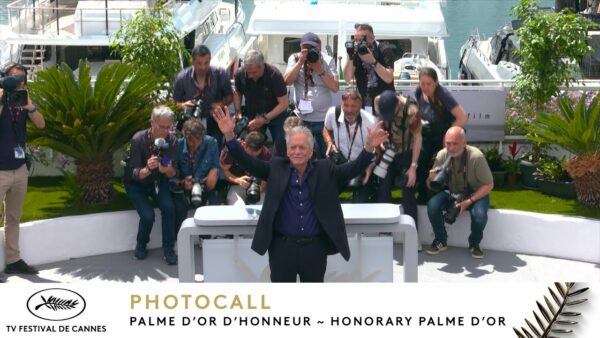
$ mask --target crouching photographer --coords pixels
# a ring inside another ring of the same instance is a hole
[[[427,206],[428,217],[432,225],[435,236],[434,240],[427,252],[434,255],[447,250],[447,233],[444,223],[452,224],[466,209],[471,213],[471,233],[468,239],[470,252],[473,258],[483,258],[484,254],[480,247],[480,243],[483,237],[483,231],[487,223],[487,213],[490,203],[489,194],[493,187],[493,178],[490,169],[484,156],[480,150],[467,144],[464,130],[460,127],[451,127],[446,133],[444,139],[445,148],[438,152],[435,160],[434,167],[429,173],[427,183],[434,193]]]
[[[326,115],[324,125],[323,134],[327,147],[326,156],[337,165],[354,160],[359,156],[365,144],[369,130],[375,127],[376,121],[373,115],[362,109],[362,96],[354,89],[348,88],[342,96],[341,105],[330,108]],[[367,203],[373,189],[373,183],[371,175],[373,167],[369,166],[363,175],[349,181],[347,186],[353,189],[352,203]]]
[[[389,134],[390,141],[384,145],[383,153],[373,173],[379,178],[378,195],[378,203],[392,203],[391,191],[395,187],[402,188],[402,203],[403,211],[414,219],[416,225],[418,225],[418,215],[415,194],[416,175],[417,163],[421,147],[421,123],[416,102],[412,99],[396,95],[395,91],[387,90],[375,98],[375,111],[383,122],[383,127]]]
[[[34,274],[38,271],[21,260],[19,246],[19,228],[23,205],[28,183],[28,172],[26,162],[26,121],[30,119],[37,128],[45,128],[44,118],[35,108],[25,88],[27,76],[25,67],[18,64],[12,64],[6,67],[0,78],[0,205],[4,203],[5,254],[7,264],[5,270],[6,274],[16,274],[21,273]],[[0,280],[3,279],[0,273]]]
[[[262,204],[264,200],[264,192],[266,188],[266,182],[259,180],[241,168],[233,159],[229,153],[228,149],[224,148],[221,153],[220,162],[221,168],[226,179],[231,184],[227,194],[227,205],[235,205]],[[256,131],[248,133],[241,145],[245,152],[251,156],[264,161],[270,161],[271,154],[265,145],[265,138],[263,134]]]
[[[126,161],[126,165],[123,180],[127,195],[140,217],[138,230],[136,239],[137,243],[134,254],[137,259],[142,260],[148,256],[147,246],[155,218],[154,208],[148,198],[153,198],[160,210],[162,223],[162,245],[166,264],[173,265],[177,263],[177,257],[174,251],[175,233],[175,209],[169,186],[169,179],[177,175],[173,164],[177,162],[176,137],[171,133],[174,117],[173,110],[165,106],[158,106],[152,110],[150,128],[138,132],[132,137],[129,157]]]
[[[206,130],[200,119],[192,118],[184,122],[182,130],[183,137],[178,140],[177,147],[178,151],[177,174],[171,181],[172,185],[171,190],[175,207],[175,235],[177,235],[182,223],[187,217],[189,209],[194,209],[207,204],[212,205],[222,204],[215,188],[217,184],[219,166],[217,141],[212,137],[206,134]]]

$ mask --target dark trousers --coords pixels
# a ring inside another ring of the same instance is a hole
[[[423,137],[423,140],[420,154],[419,155],[417,173],[417,187],[419,195],[419,200],[428,200],[428,190],[426,185],[426,181],[429,175],[429,171],[432,165],[432,159],[443,147],[443,139],[444,135],[441,135],[441,137]]]
[[[396,155],[392,163],[388,168],[387,174],[385,178],[379,178],[378,203],[392,203],[392,195],[391,197],[392,190],[395,186],[395,179],[401,175],[404,169],[408,169],[410,167],[412,156],[412,151],[409,151]],[[417,203],[415,197],[415,188],[403,186],[402,189],[402,204],[403,212],[413,218],[415,222],[415,225],[418,229],[418,218]]]
[[[186,197],[184,193],[172,193],[173,200],[175,208],[175,238],[177,235],[183,222],[187,218],[188,210],[192,208],[186,201]],[[206,192],[207,196],[203,205],[221,205],[221,200],[219,197],[216,189]]]
[[[301,282],[323,282],[327,264],[326,242],[326,238],[322,236],[307,238],[293,237],[295,238],[281,236],[274,234],[269,250],[269,264],[271,272],[271,282],[282,282],[295,283],[299,274]]]
[[[151,232],[155,218],[154,210],[149,198],[152,198],[156,203],[161,211],[162,227],[162,247],[166,250],[173,250],[175,239],[175,208],[169,187],[168,181],[165,177],[160,177],[158,185],[158,194],[154,185],[144,185],[136,183],[126,183],[125,188],[127,195],[140,217],[137,236],[137,243],[144,246],[149,242]]]

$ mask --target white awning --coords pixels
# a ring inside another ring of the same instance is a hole
[[[262,34],[281,35],[300,35],[309,31],[319,34],[327,34],[334,35],[341,31],[350,33],[354,32],[354,23],[368,23],[372,25],[376,37],[408,36],[413,37],[444,37],[448,35],[444,18],[439,3],[433,2],[414,3],[407,5],[392,5],[388,6],[368,4],[342,4],[320,3],[313,5],[306,3],[290,2],[292,3],[258,3],[252,15],[247,32],[256,35]]]

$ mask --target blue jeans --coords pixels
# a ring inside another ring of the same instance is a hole
[[[158,195],[154,186],[148,186],[136,183],[126,183],[125,188],[127,195],[140,217],[137,236],[137,243],[145,246],[149,241],[152,228],[155,220],[153,207],[149,199],[150,196],[158,205],[161,212],[162,226],[162,247],[166,250],[171,250],[174,248],[175,236],[175,206],[169,188],[168,179],[161,177],[158,184]]]
[[[428,203],[427,207],[428,217],[432,225],[435,235],[435,239],[443,243],[447,243],[447,234],[444,223],[442,212],[448,205],[449,191],[445,190],[433,195]],[[488,218],[487,213],[490,201],[488,194],[485,197],[477,201],[467,209],[471,216],[471,233],[468,239],[469,246],[478,245],[481,241],[483,237],[483,231],[487,223]]]
[[[317,158],[325,158],[326,146],[325,141],[323,135],[324,122],[318,122],[304,121],[303,124],[310,130],[314,137],[315,141],[315,147]]]
[[[284,122],[287,116],[287,111],[285,111],[280,115],[274,119],[266,126],[264,130],[264,134],[266,135],[266,130],[267,128],[270,132],[272,139],[273,143],[274,143],[279,139],[284,139],[285,135],[283,127]]]

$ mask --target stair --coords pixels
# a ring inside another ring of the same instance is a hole
[[[38,69],[43,68],[45,50],[44,46],[38,45],[25,45],[22,49],[19,58],[19,63],[23,65],[27,69],[28,73],[28,79],[32,80],[34,72]]]

